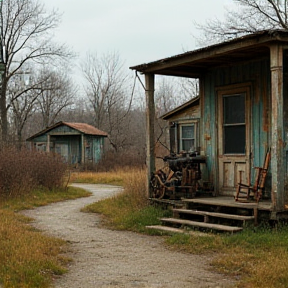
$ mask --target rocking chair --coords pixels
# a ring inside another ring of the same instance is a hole
[[[235,197],[235,201],[248,201],[253,197],[256,202],[259,202],[260,198],[262,197],[263,191],[265,187],[265,182],[269,166],[269,164],[271,156],[270,148],[269,148],[266,154],[263,167],[254,167],[255,171],[256,169],[255,182],[253,186],[250,182],[250,184],[246,184],[242,183],[242,171],[238,171],[240,172],[240,183],[238,183],[238,185]]]

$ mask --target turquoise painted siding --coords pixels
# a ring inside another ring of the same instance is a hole
[[[50,135],[50,151],[56,152],[62,156],[68,163],[74,164],[81,163],[81,154],[84,149],[85,156],[85,163],[97,163],[101,159],[104,147],[104,137],[95,136],[89,135],[84,136],[84,148],[82,151],[82,146],[81,133],[76,130],[66,126],[60,126],[48,132]],[[33,141],[34,143],[43,144],[37,148],[46,152],[47,133],[45,133],[34,138]]]
[[[270,113],[271,109],[270,96],[270,63],[268,58],[260,61],[245,63],[237,65],[234,64],[229,67],[218,67],[205,74],[202,80],[203,82],[204,96],[201,103],[202,107],[202,121],[203,133],[201,133],[202,139],[201,145],[204,149],[207,156],[207,164],[206,177],[213,179],[217,188],[217,184],[218,142],[217,117],[218,113],[217,98],[217,89],[234,84],[247,83],[251,83],[250,100],[250,125],[251,129],[250,138],[250,144],[251,162],[251,166],[262,166],[265,155],[270,142]]]
[[[98,137],[86,136],[86,143],[85,154],[85,158],[87,162],[98,163],[102,156],[104,143],[104,138],[102,137]]]

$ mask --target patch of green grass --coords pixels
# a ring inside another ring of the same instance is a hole
[[[14,287],[21,288],[40,288],[50,287],[52,279],[56,275],[61,275],[66,272],[66,265],[69,259],[62,256],[65,251],[66,243],[65,241],[44,235],[39,231],[26,224],[32,220],[17,213],[17,211],[33,208],[33,207],[63,200],[73,199],[90,195],[89,193],[81,189],[70,187],[66,190],[52,190],[54,191],[42,190],[32,191],[28,194],[7,199],[0,199],[0,285],[6,288]]]
[[[0,209],[10,209],[14,211],[18,211],[28,209],[35,207],[42,206],[55,202],[66,200],[70,200],[75,199],[81,197],[86,197],[91,195],[91,193],[79,188],[70,186],[66,189],[55,189],[51,191],[47,189],[40,189],[34,190],[26,194],[8,198],[6,197],[4,198],[0,196]]]

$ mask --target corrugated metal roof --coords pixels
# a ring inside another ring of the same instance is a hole
[[[30,141],[35,138],[52,130],[59,126],[64,125],[74,129],[84,134],[89,135],[100,136],[107,137],[108,135],[106,132],[102,131],[95,127],[91,125],[84,123],[64,122],[61,121],[45,129],[26,139],[26,141]]]

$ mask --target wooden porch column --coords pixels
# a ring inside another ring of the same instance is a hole
[[[46,152],[50,152],[50,136],[51,135],[47,134],[47,139],[46,148]]]
[[[85,143],[84,138],[84,134],[81,134],[81,164],[85,164],[85,145],[84,145]]]
[[[150,197],[151,195],[150,179],[153,172],[155,172],[155,143],[154,130],[155,110],[154,97],[155,79],[155,75],[153,74],[145,74],[145,84],[146,90],[145,88],[146,102],[146,151],[147,173],[147,189],[148,195],[146,196]]]
[[[270,59],[271,81],[271,100],[272,104],[271,119],[271,165],[272,183],[271,190],[272,206],[274,211],[278,211],[284,209],[284,195],[284,179],[285,181],[284,172],[284,163],[283,159],[284,147],[284,138],[283,115],[283,47],[274,43],[270,48]]]

